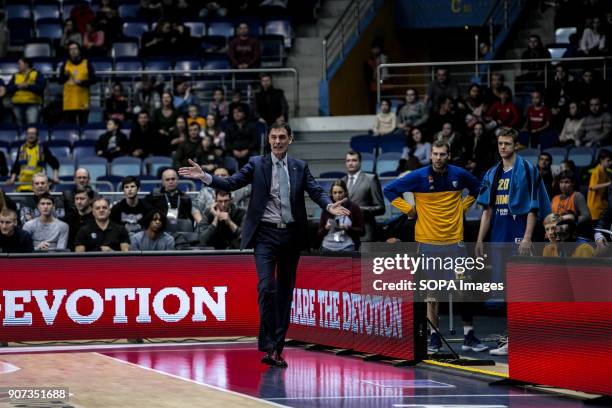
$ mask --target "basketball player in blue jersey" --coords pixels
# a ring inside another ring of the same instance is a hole
[[[508,252],[503,250],[491,258],[494,262],[493,269],[494,273],[501,273],[508,255],[518,254],[523,255],[530,255],[533,234],[536,223],[550,213],[551,209],[547,192],[542,179],[536,167],[516,153],[518,137],[518,132],[510,128],[501,128],[498,133],[497,140],[498,150],[501,160],[498,164],[488,170],[483,179],[477,203],[484,207],[476,247],[476,256],[483,256],[483,241],[491,228],[490,243],[514,243],[518,245],[515,251]],[[489,352],[494,355],[507,355],[507,343],[498,348]]]

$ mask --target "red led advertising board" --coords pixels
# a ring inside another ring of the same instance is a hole
[[[509,375],[511,379],[598,394],[612,395],[612,337],[610,333],[612,326],[612,266],[601,265],[605,260],[546,260],[540,257],[541,263],[530,259],[512,261],[507,265],[508,301]]]
[[[0,341],[49,341],[53,340],[164,337],[256,336],[258,332],[257,279],[253,256],[248,254],[183,254],[175,255],[73,256],[33,257],[0,257]],[[361,295],[361,275],[358,258],[303,256],[300,261],[291,315],[291,326],[288,338],[409,360],[416,359],[414,348],[414,308],[410,298]]]

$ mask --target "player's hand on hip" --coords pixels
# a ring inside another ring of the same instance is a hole
[[[334,215],[339,216],[348,216],[351,214],[349,209],[346,208],[341,205],[348,200],[345,198],[341,200],[334,203],[330,206],[329,207],[328,212]]]
[[[183,167],[179,168],[178,172],[181,177],[189,178],[194,179],[201,179],[206,173],[199,165],[192,160],[188,158],[188,162],[191,166],[187,167]]]
[[[474,251],[476,257],[483,257],[484,253],[484,246],[482,241],[477,241],[475,245]]]

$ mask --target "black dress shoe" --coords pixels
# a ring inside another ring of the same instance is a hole
[[[285,361],[279,352],[275,351],[273,355],[273,357],[275,364],[273,364],[277,367],[283,368],[287,368],[288,366],[287,362]]]
[[[272,366],[276,365],[276,361],[272,352],[269,352],[262,358],[261,363],[266,364]]]

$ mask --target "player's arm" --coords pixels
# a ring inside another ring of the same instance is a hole
[[[519,253],[524,256],[529,255],[532,243],[533,233],[537,220],[537,213],[533,211],[528,213],[526,226],[524,235],[522,240],[519,246]]]
[[[415,207],[411,205],[403,199],[403,194],[406,192],[412,192],[416,187],[416,177],[414,172],[413,172],[393,181],[384,188],[384,196],[394,207],[398,208],[401,212],[410,216],[415,215],[416,211]]]
[[[477,257],[482,257],[484,253],[484,247],[483,243],[486,236],[489,230],[491,221],[492,213],[492,209],[490,206],[486,206],[482,214],[481,218],[477,240],[475,248],[475,253]]]

